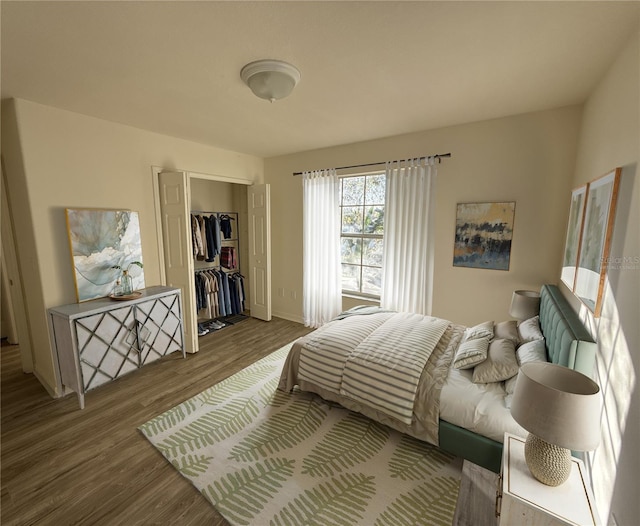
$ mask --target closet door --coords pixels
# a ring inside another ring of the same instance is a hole
[[[159,176],[159,194],[162,225],[164,258],[165,262],[165,273],[168,286],[180,288],[184,299],[183,311],[184,321],[185,351],[191,353],[197,352],[198,348],[196,326],[197,320],[194,303],[191,299],[195,298],[194,269],[191,240],[190,209],[190,197],[189,178],[185,172],[161,172]]]
[[[252,317],[267,321],[271,320],[271,265],[270,242],[270,186],[266,184],[249,186],[248,191],[249,253],[250,289],[250,312]]]

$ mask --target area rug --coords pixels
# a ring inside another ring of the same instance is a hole
[[[455,509],[461,476],[461,460],[427,444],[390,429],[311,394],[301,392],[283,393],[276,388],[290,344],[236,374],[144,424],[139,429],[176,469],[193,484],[232,525],[397,525],[409,524],[432,525],[451,525]]]

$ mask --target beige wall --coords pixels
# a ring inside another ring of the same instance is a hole
[[[574,178],[572,186],[577,187],[617,167],[623,167],[611,251],[611,265],[607,276],[602,314],[598,320],[563,287],[565,293],[579,310],[598,342],[597,380],[604,395],[601,444],[591,456],[593,485],[600,513],[605,521],[612,511],[619,526],[637,524],[640,510],[637,487],[637,475],[640,471],[640,425],[639,421],[640,409],[639,381],[640,357],[640,185],[638,165],[640,148],[640,33],[636,33],[589,98],[585,105]]]
[[[439,167],[436,191],[436,244],[433,314],[465,324],[474,324],[490,319],[498,321],[510,318],[508,312],[512,291],[518,288],[538,289],[543,283],[556,283],[567,218],[566,202],[571,186],[581,108],[574,106],[555,110],[521,115],[280,157],[265,159],[265,182],[272,184],[273,315],[302,321],[302,180],[291,173],[297,171],[397,159],[434,153],[452,152],[452,159],[445,159]],[[502,271],[462,268],[452,266],[456,207],[457,202],[516,201],[516,207],[510,271]]]
[[[3,103],[2,122],[2,148],[14,220],[34,355],[34,371],[51,394],[59,394],[57,375],[50,350],[46,318],[46,308],[76,301],[75,288],[65,221],[65,208],[94,208],[131,209],[139,212],[146,285],[160,284],[160,272],[152,179],[152,165],[171,170],[183,170],[261,182],[263,175],[263,161],[259,158],[157,134],[21,100]]]

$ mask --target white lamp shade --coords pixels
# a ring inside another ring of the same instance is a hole
[[[600,438],[600,389],[594,381],[581,373],[560,365],[542,362],[525,363],[521,368],[511,406],[511,413],[515,420],[526,430],[549,443],[561,447],[578,451],[588,451],[596,448]]]
[[[511,305],[509,313],[512,317],[521,320],[526,320],[538,314],[540,305],[540,295],[538,292],[525,290],[517,290],[513,292]]]
[[[276,60],[259,60],[246,65],[241,69],[241,78],[249,87],[254,94],[260,98],[272,101],[281,99],[289,95],[301,78],[299,70],[292,65],[282,61]]]

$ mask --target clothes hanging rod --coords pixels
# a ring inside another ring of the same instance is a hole
[[[336,166],[335,170],[340,170],[356,168],[376,166],[385,164],[388,162],[400,162],[408,160],[406,158],[401,160],[387,161],[382,162],[370,163],[356,165],[337,167]],[[442,158],[449,158],[453,155],[450,153],[446,153],[444,154],[438,154],[430,156],[423,156],[418,159],[426,159],[430,157],[437,158],[440,164]],[[301,175],[305,172],[293,172],[293,176]]]
[[[194,215],[195,214],[208,214],[227,215],[231,215],[238,214],[238,212],[224,212],[208,211],[196,210],[192,210],[191,209],[190,214]],[[236,219],[234,218],[229,218],[234,220]]]

